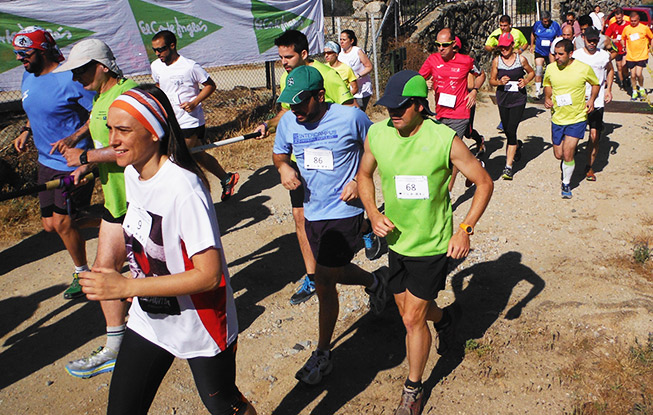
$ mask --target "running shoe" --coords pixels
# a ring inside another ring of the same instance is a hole
[[[315,283],[309,279],[308,275],[305,275],[300,286],[296,291],[290,298],[290,305],[296,305],[302,303],[310,299],[315,293]]]
[[[500,122],[497,127],[496,127],[499,132],[500,133],[504,133],[504,129],[503,128],[502,122]]]
[[[636,101],[638,98],[639,94],[637,90],[633,90],[632,93],[631,97],[631,101]]]
[[[517,147],[514,157],[514,162],[518,162],[521,159],[522,153],[523,142],[520,140],[518,140]]]
[[[311,355],[311,356],[302,368],[295,374],[295,378],[309,385],[315,385],[321,382],[323,377],[329,375],[333,368],[330,351],[315,350]]]
[[[645,88],[641,87],[640,86],[639,92],[639,96],[642,101],[645,101],[647,97],[647,93]]]
[[[596,177],[595,173],[591,167],[590,166],[586,166],[585,172],[586,174],[586,180],[589,181],[596,181]]]
[[[561,195],[563,199],[570,199],[572,198],[572,194],[571,189],[569,184],[565,184],[563,183],[561,187]]]
[[[423,389],[421,388],[416,389],[404,386],[400,405],[395,411],[395,415],[419,415],[422,409]]]
[[[513,173],[512,168],[508,167],[505,167],[503,173],[502,178],[505,180],[509,180],[509,181],[513,179]]]
[[[454,317],[451,312],[446,307],[443,311],[443,319],[446,313],[449,317],[449,321],[447,325],[438,329],[434,322],[434,327],[436,330],[437,335],[435,340],[435,344],[436,350],[439,355],[444,355],[450,350],[454,343],[455,339],[455,324]]]
[[[71,361],[65,366],[65,370],[71,375],[80,378],[89,378],[99,374],[113,371],[118,353],[111,349],[101,346],[99,348],[92,352],[90,356],[73,361]]]
[[[227,177],[221,181],[222,187],[223,187],[223,191],[221,196],[221,200],[224,201],[228,200],[232,196],[234,192],[235,185],[239,182],[239,175],[236,171],[232,173],[227,173]]]
[[[385,307],[387,300],[387,294],[386,289],[388,268],[384,266],[371,273],[378,280],[378,284],[376,290],[372,291],[365,287],[365,291],[369,296],[369,303],[371,311],[376,315],[380,315],[383,311]]]
[[[79,274],[75,272],[73,275],[73,279],[71,284],[68,289],[65,290],[63,294],[64,299],[74,299],[79,297],[84,296],[81,285],[79,283]]]
[[[379,238],[371,229],[369,233],[363,234],[363,238],[365,249],[365,254],[368,260],[373,260],[377,259],[381,251],[381,242]]]

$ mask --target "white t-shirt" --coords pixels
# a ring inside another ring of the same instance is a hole
[[[590,54],[585,51],[585,49],[578,49],[573,54],[573,58],[592,67],[598,79],[601,86],[599,93],[594,103],[594,108],[602,108],[605,104],[604,100],[605,94],[605,90],[606,76],[607,72],[606,67],[610,61],[610,53],[604,50],[597,49],[594,54]],[[591,85],[586,82],[586,99],[588,99],[591,94]]]
[[[359,52],[360,48],[354,45],[348,53],[346,53],[342,49],[338,56],[338,59],[351,67],[357,77],[365,68],[360,59]],[[370,75],[368,74],[358,79],[359,92],[353,97],[357,98],[361,98],[372,95],[372,85]]]
[[[123,226],[126,244],[128,262],[134,278],[155,278],[159,275],[177,274],[194,268],[190,258],[197,253],[212,247],[220,249],[223,275],[217,290],[197,294],[172,297],[160,297],[134,298],[129,313],[128,327],[146,339],[180,358],[212,357],[224,350],[237,339],[238,327],[235,306],[226,262],[222,248],[216,215],[210,194],[197,176],[168,160],[150,180],[142,181],[133,166],[125,168],[125,180],[128,209]],[[149,312],[142,310],[159,305],[166,311]]]
[[[592,18],[593,25],[596,29],[602,31],[603,29],[602,25],[602,21],[604,17],[604,13],[602,12],[597,13],[593,12],[588,15]]]
[[[200,93],[200,85],[209,80],[209,74],[195,62],[180,55],[174,63],[167,65],[157,58],[151,65],[152,76],[154,80],[166,94],[172,105],[176,116],[181,128],[185,129],[198,127],[205,124],[204,114],[201,104],[196,107],[193,111],[189,113],[180,108],[180,104],[194,99]]]

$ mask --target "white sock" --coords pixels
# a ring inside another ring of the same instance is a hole
[[[512,169],[512,165],[510,165],[506,164],[505,167],[509,169]]]
[[[124,337],[126,325],[122,324],[123,325],[113,327],[107,326],[107,334],[106,347],[118,353],[123,337]]]
[[[75,273],[88,272],[90,271],[90,269],[87,264],[84,264],[84,265],[77,267],[79,266],[75,266]]]
[[[569,185],[572,176],[575,168],[575,161],[572,160],[571,162],[563,162],[562,166],[563,178],[562,183],[566,185]]]
[[[541,91],[541,87],[542,83],[540,82],[535,82],[536,90],[536,91],[538,95]]]

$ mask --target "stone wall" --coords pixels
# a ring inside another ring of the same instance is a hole
[[[572,11],[576,14],[576,18],[582,15],[591,13],[593,11],[593,7],[597,4],[601,7],[601,11],[606,14],[606,18],[617,6],[626,7],[634,6],[642,3],[642,0],[623,0],[619,1],[611,0],[592,1],[584,0],[567,0],[565,1],[560,1],[560,21],[564,21],[567,12]]]
[[[499,27],[498,22],[502,10],[498,1],[492,0],[467,0],[448,4],[432,12],[418,27],[411,40],[418,43],[429,52],[437,51],[433,43],[436,39],[438,32],[445,27],[452,28],[463,44],[463,53],[468,54],[475,58],[481,65],[486,66],[491,60],[492,55],[488,52],[484,51],[483,47],[487,38],[491,32]]]

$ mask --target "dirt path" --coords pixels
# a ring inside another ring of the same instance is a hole
[[[630,385],[618,377],[629,372],[612,361],[638,341],[644,344],[653,326],[653,280],[650,267],[632,265],[633,243],[653,235],[653,115],[606,113],[607,137],[602,138],[595,183],[584,181],[585,144],[580,145],[571,201],[560,199],[560,170],[550,148],[550,115],[540,106],[530,104],[518,134],[524,141],[524,153],[512,183],[499,179],[504,162],[503,138],[497,133],[498,111],[486,96],[477,113],[476,127],[488,140],[487,169],[495,180],[495,194],[474,235],[471,255],[451,272],[446,289],[437,300],[442,305],[452,304],[461,311],[458,352],[441,359],[432,352],[425,374],[426,385],[431,391],[423,414],[547,414],[570,413],[585,402],[600,406],[603,388],[614,384]],[[341,288],[341,314],[336,330],[333,373],[318,388],[299,385],[293,375],[316,345],[317,299],[292,307],[287,302],[303,272],[286,191],[280,186],[277,172],[270,165],[242,172],[241,186],[232,201],[216,204],[238,309],[241,330],[238,359],[238,384],[262,414],[393,414],[407,370],[401,321],[393,305],[377,319],[368,314],[367,300],[361,288]],[[57,238],[40,233],[19,241],[5,241],[0,254],[0,414],[104,414],[110,377],[109,373],[84,381],[65,374],[64,363],[87,353],[103,343],[103,321],[97,304],[84,301],[67,302],[61,296],[69,277],[70,260]],[[152,405],[151,414],[204,414],[185,361],[176,361]],[[473,190],[465,189],[462,178],[455,187],[455,221],[460,221],[468,210]],[[369,271],[387,263],[386,256],[370,263],[360,251],[355,260]],[[95,255],[97,231],[87,231],[89,259]],[[214,197],[218,200],[219,183],[213,182]],[[626,100],[624,92],[618,92],[615,99]],[[651,381],[642,393],[650,393]]]

